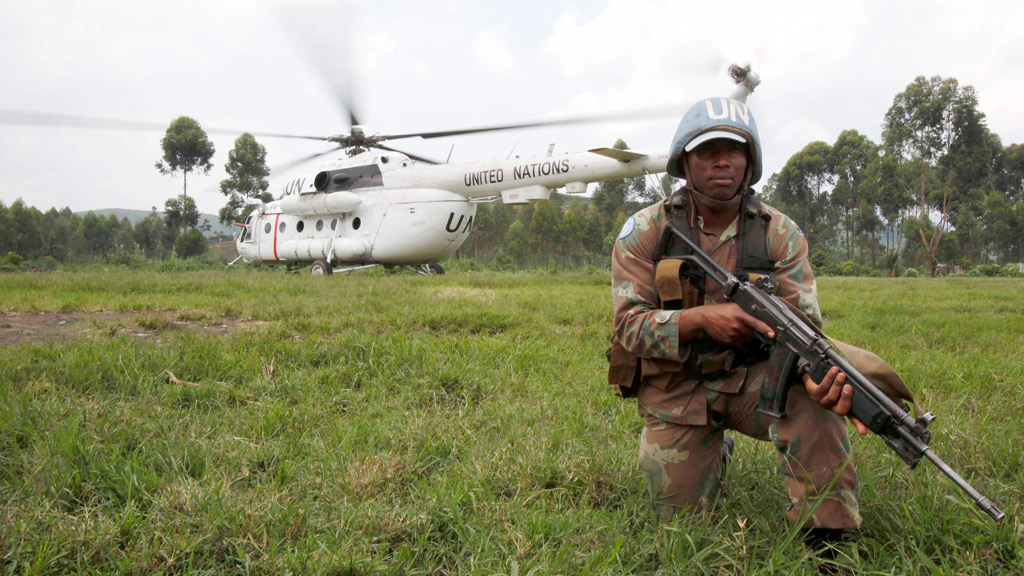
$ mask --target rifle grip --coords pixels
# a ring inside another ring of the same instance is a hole
[[[771,350],[769,358],[769,367],[762,384],[759,401],[755,411],[774,418],[781,419],[786,417],[786,407],[789,389],[797,363],[799,359],[798,355],[782,345],[776,344]]]

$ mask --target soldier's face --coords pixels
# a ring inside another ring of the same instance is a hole
[[[689,174],[692,180],[692,186],[702,193],[715,199],[728,200],[735,196],[742,184],[747,165],[747,156],[746,147],[743,143],[728,139],[714,139],[703,143],[686,155],[689,165]]]

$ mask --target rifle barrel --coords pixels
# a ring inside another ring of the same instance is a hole
[[[976,490],[968,483],[955,471],[951,468],[929,448],[925,446],[924,455],[960,488],[973,499],[979,508],[995,520],[1000,522],[1006,515],[994,505],[991,501]]]

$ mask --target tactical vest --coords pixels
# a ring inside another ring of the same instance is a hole
[[[655,282],[662,310],[680,310],[704,305],[706,279],[702,271],[679,258],[690,254],[691,250],[666,228],[655,249],[653,260],[655,264]],[[767,234],[771,216],[756,198],[746,193],[740,206],[737,236],[739,250],[735,275],[752,279],[759,275],[772,273],[776,262],[768,254]],[[729,347],[712,339],[705,333],[690,342],[691,353],[683,365],[686,379],[708,380],[720,378],[737,366],[753,363],[767,358],[767,352]],[[628,353],[613,335],[611,347],[605,352],[610,364],[608,378],[616,393],[624,398],[635,396],[644,376],[641,359]],[[668,220],[676,228],[700,246],[699,230],[696,226],[691,201],[685,189],[681,189],[664,202]]]

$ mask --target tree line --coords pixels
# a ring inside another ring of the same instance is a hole
[[[792,156],[780,172],[769,176],[759,195],[794,219],[809,240],[813,267],[821,274],[894,275],[911,270],[933,274],[1024,261],[1024,144],[1003,145],[998,135],[989,131],[974,89],[951,78],[921,76],[897,94],[883,119],[880,144],[853,129],[844,130],[834,143],[812,142]],[[0,202],[0,256],[10,253],[16,259],[51,259],[62,263],[135,256],[158,259],[199,255],[206,249],[194,200],[186,193],[189,172],[209,173],[214,149],[198,122],[184,115],[172,121],[161,143],[163,157],[155,166],[162,174],[183,174],[182,194],[166,201],[162,215],[155,210],[135,226],[123,218],[73,214],[67,209],[42,212],[18,200],[9,207]],[[507,268],[559,266],[608,266],[612,242],[628,215],[671,194],[680,183],[665,174],[658,182],[646,177],[600,182],[591,197],[572,197],[554,192],[551,199],[521,206],[485,202],[478,207],[472,235],[454,256],[471,266],[477,264]],[[221,223],[244,220],[247,199],[270,200],[265,148],[248,133],[239,136],[225,166],[228,176],[219,186],[227,201],[219,215]],[[621,139],[613,147],[627,149]]]
[[[75,214],[67,207],[60,210],[52,208],[44,213],[18,199],[8,207],[0,201],[0,263],[9,267],[28,266],[45,269],[61,264],[79,264],[97,261],[110,261],[128,264],[140,258],[163,260],[175,255],[184,258],[199,256],[206,252],[207,246],[203,231],[206,227],[197,227],[200,214],[191,198],[182,202],[182,197],[168,200],[163,214],[153,207],[150,214],[134,225],[126,218],[119,218],[115,215],[103,216],[89,212],[82,215]],[[183,222],[193,228],[182,233]]]
[[[991,274],[997,265],[1024,262],[1024,144],[1003,145],[998,135],[989,131],[974,89],[951,78],[921,76],[896,96],[883,121],[882,143],[876,143],[854,129],[844,130],[834,143],[812,142],[792,156],[780,172],[769,177],[759,195],[795,220],[809,240],[814,268],[820,273],[838,275],[897,275],[903,270],[930,274],[982,268]],[[657,186],[638,178],[605,182],[598,186],[591,203],[559,197],[516,209],[501,205],[479,207],[476,233],[459,252],[459,257],[480,259],[503,266],[571,265],[582,262],[606,266],[611,244],[626,215],[669,194],[676,183],[666,175]]]
[[[183,179],[182,195],[166,199],[162,213],[154,206],[150,214],[134,225],[128,219],[115,216],[99,216],[91,212],[79,216],[66,207],[43,212],[18,200],[8,206],[0,201],[0,268],[51,268],[59,264],[85,263],[100,260],[128,264],[143,259],[165,260],[172,257],[187,258],[202,256],[208,250],[204,232],[209,232],[209,225],[199,226],[200,213],[194,201],[187,193],[188,175],[193,172],[209,173],[215,148],[198,122],[185,115],[171,122],[161,142],[162,158],[154,165],[162,174],[174,176],[181,172]],[[266,202],[273,199],[267,191],[269,171],[265,162],[266,150],[251,134],[245,133],[238,137],[225,165],[228,177],[219,184],[228,201],[219,213],[220,222],[227,223],[240,219],[247,198],[254,197]]]
[[[969,269],[981,264],[1000,264],[1024,261],[1024,147],[1020,144],[1003,145],[998,135],[990,132],[973,87],[961,85],[956,79],[920,76],[897,95],[883,120],[882,142],[876,143],[853,129],[843,131],[834,143],[812,142],[790,158],[782,170],[769,178],[763,190],[767,201],[792,216],[805,232],[819,265],[830,267],[840,260],[887,271],[894,276],[901,267],[921,267],[934,276],[940,267]]]

